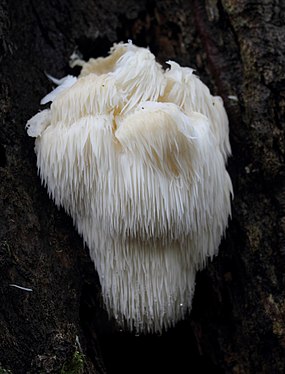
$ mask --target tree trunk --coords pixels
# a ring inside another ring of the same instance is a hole
[[[285,318],[284,277],[285,252],[284,140],[285,82],[285,5],[283,0],[253,2],[244,0],[170,1],[60,0],[2,0],[0,7],[1,88],[0,183],[0,373],[86,373],[161,373],[198,372],[225,373],[285,373]],[[229,116],[233,154],[228,166],[234,185],[233,215],[218,257],[198,276],[192,312],[185,320],[163,335],[136,336],[118,330],[114,322],[108,320],[101,298],[98,278],[82,240],[76,233],[71,220],[63,211],[58,211],[41,185],[37,173],[32,139],[27,137],[24,126],[27,120],[39,110],[39,101],[52,88],[44,73],[58,77],[79,72],[68,67],[68,59],[76,48],[85,59],[106,54],[113,43],[128,39],[141,46],[148,46],[162,63],[170,59],[194,68],[203,81],[210,86],[212,93],[222,96]],[[13,284],[33,290],[17,289]]]

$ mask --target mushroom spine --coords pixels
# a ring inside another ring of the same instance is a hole
[[[196,272],[204,267],[209,259],[216,255],[231,212],[230,200],[232,192],[232,183],[224,165],[230,152],[227,116],[221,98],[212,96],[209,90],[189,68],[182,68],[177,63],[169,61],[170,68],[165,71],[148,49],[137,47],[130,42],[114,45],[108,57],[74,62],[83,67],[79,78],[68,76],[60,80],[53,80],[59,86],[43,99],[42,103],[52,102],[50,108],[39,112],[26,123],[28,135],[35,137],[35,149],[40,177],[57,206],[61,206],[72,216],[74,224],[88,246],[102,286],[102,294],[109,316],[113,316],[119,324],[137,332],[159,332],[172,326],[190,311],[194,293]]]

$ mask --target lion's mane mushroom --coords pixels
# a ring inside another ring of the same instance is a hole
[[[82,72],[78,79],[71,76],[57,82],[60,86],[44,98],[43,102],[52,101],[50,108],[42,111],[27,122],[28,135],[36,137],[35,148],[40,175],[56,205],[61,206],[73,217],[74,224],[88,246],[101,282],[103,298],[109,315],[115,317],[119,324],[138,332],[159,332],[173,325],[190,311],[194,292],[196,271],[204,267],[208,259],[216,254],[230,214],[231,181],[224,165],[230,152],[227,117],[221,99],[212,96],[207,88],[191,70],[170,61],[171,69],[164,71],[149,50],[137,47],[130,43],[121,44],[112,47],[109,57],[76,62],[82,65]]]

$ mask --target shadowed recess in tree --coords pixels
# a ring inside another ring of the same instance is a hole
[[[0,146],[0,167],[5,167],[7,163],[6,152],[4,147],[1,143]]]
[[[85,37],[82,36],[76,40],[78,50],[82,56],[83,60],[89,60],[90,57],[94,58],[108,55],[109,51],[113,44],[107,37],[98,37],[93,39]]]

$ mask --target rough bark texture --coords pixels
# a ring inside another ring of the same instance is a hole
[[[282,0],[263,0],[256,2],[241,0],[173,1],[57,0],[2,0],[0,4],[1,89],[0,94],[1,125],[0,146],[0,373],[82,373],[172,373],[204,371],[214,373],[285,373],[285,317],[284,278],[285,251],[284,142],[285,80],[285,6]],[[198,277],[192,313],[187,320],[161,336],[135,336],[119,331],[113,322],[108,320],[101,301],[100,286],[87,250],[73,228],[71,220],[63,211],[58,211],[41,186],[37,173],[32,139],[27,138],[24,128],[26,121],[39,110],[39,100],[52,88],[43,72],[60,77],[72,72],[68,65],[69,57],[76,47],[85,58],[105,54],[113,43],[130,38],[140,46],[149,46],[161,62],[171,59],[195,68],[214,93],[222,96],[229,114],[233,152],[229,167],[234,186],[233,216],[219,255]],[[30,293],[16,288],[11,284],[33,288]],[[238,101],[230,100],[229,95],[237,96]]]

